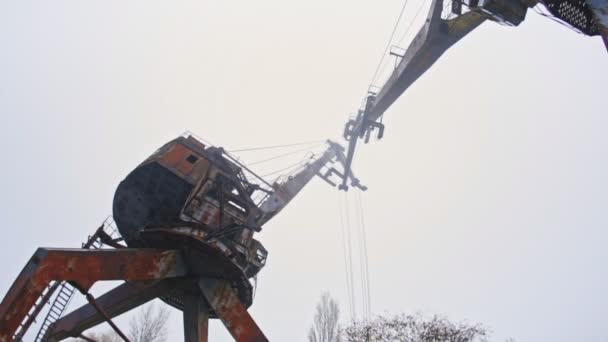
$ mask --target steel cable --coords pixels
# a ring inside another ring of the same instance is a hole
[[[363,250],[362,253],[364,276],[365,280],[364,281],[365,288],[364,290],[366,298],[367,304],[367,318],[369,319],[371,316],[371,295],[369,275],[369,264],[367,246],[367,242],[364,212],[361,193],[357,191],[356,197],[358,209],[360,226],[361,237]]]
[[[371,88],[375,82],[381,67],[382,63],[384,60],[389,49],[395,34],[398,26],[402,18],[405,11],[406,5],[407,7],[408,0],[405,0],[391,34],[383,53],[381,58],[377,66],[374,74],[371,81],[370,86]]]
[[[347,295],[351,320],[354,321],[355,316],[353,308],[354,308],[353,301],[353,291],[350,280],[351,278],[351,271],[348,264],[352,264],[352,258],[349,263],[349,255],[347,241],[346,226],[344,216],[343,203],[343,199],[340,193],[339,195],[338,201],[339,207],[339,213],[340,217],[341,229],[342,244],[345,274],[345,278],[347,290]]]
[[[352,250],[352,239],[350,219],[350,212],[349,208],[347,192],[345,192],[344,195],[345,204],[346,230],[347,245],[348,259],[350,272],[349,281],[351,289],[351,295],[353,316],[353,320],[356,320],[356,313],[357,311],[356,307],[356,303],[354,291],[354,282]]]
[[[326,141],[324,140],[319,140],[315,141],[310,141],[297,143],[278,145],[269,146],[261,147],[248,148],[244,149],[233,150],[227,151],[230,153],[243,152],[260,150],[273,149],[288,147],[317,144]]]
[[[274,160],[291,155],[301,152],[308,151],[313,148],[323,145],[323,143],[297,150],[282,154],[272,157],[250,163],[246,163],[247,166],[251,166],[255,165]]]

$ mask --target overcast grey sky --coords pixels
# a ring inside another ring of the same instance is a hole
[[[532,12],[517,29],[486,23],[454,47],[387,112],[385,140],[360,148],[354,168],[370,190],[364,194],[373,312],[422,311],[485,324],[493,330],[496,341],[511,335],[519,341],[607,341],[605,322],[608,310],[606,257],[608,185],[606,88],[608,57],[600,39],[584,37]],[[0,176],[0,221],[6,243],[0,250],[0,292],[2,296],[38,246],[75,247],[110,213],[114,189],[130,170],[161,145],[187,129],[230,149],[339,137],[345,119],[358,107],[401,7],[402,0],[373,1],[319,0],[297,1],[67,1],[0,1],[0,138],[4,161]],[[340,234],[339,193],[316,179],[257,236],[270,251],[268,264],[260,274],[257,295],[251,313],[272,341],[304,341],[315,303],[322,291],[330,291],[348,312]],[[171,321],[171,340],[181,339],[181,314],[174,312]],[[211,336],[217,341],[229,340],[222,326],[214,323]],[[412,17],[419,2],[412,0],[406,13]],[[262,173],[283,166],[278,163],[259,168]],[[241,155],[249,162],[264,155]]]

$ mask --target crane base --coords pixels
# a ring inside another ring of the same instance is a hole
[[[46,303],[39,300],[43,296],[47,287],[54,281],[67,281],[86,294],[95,282],[103,280],[125,280],[125,283],[111,290],[97,299],[94,304],[87,304],[58,319],[49,329],[42,341],[58,341],[71,337],[78,337],[86,330],[156,298],[168,295],[177,288],[186,293],[184,304],[185,341],[207,341],[207,323],[211,309],[219,317],[236,341],[260,342],[268,340],[249,314],[228,280],[201,276],[191,272],[184,261],[180,251],[170,250],[128,248],[91,250],[87,249],[59,249],[39,248],[26,265],[0,304],[0,342],[14,341],[15,333],[24,320],[31,318],[32,309]]]

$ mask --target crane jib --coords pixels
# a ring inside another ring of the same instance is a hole
[[[340,190],[347,190],[348,177],[350,173],[358,139],[363,139],[368,143],[372,131],[378,129],[378,139],[382,138],[384,130],[384,125],[378,121],[385,111],[454,44],[460,40],[488,19],[512,26],[516,26],[524,20],[527,8],[533,6],[535,2],[520,0],[509,0],[497,2],[493,0],[478,1],[474,4],[469,3],[469,11],[452,19],[445,19],[441,18],[443,7],[443,0],[433,0],[424,24],[413,39],[386,82],[382,85],[377,93],[369,93],[365,103],[365,108],[359,111],[356,119],[347,121],[344,131],[344,138],[349,142],[344,169],[344,173]]]

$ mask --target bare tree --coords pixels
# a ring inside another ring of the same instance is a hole
[[[99,334],[90,334],[92,335],[88,337],[97,342],[123,342],[123,340],[119,335],[112,331],[110,332],[106,332]]]
[[[122,338],[117,334],[113,331],[107,331],[109,332],[99,333],[88,333],[84,334],[87,338],[93,341],[98,342],[123,342]],[[69,340],[71,342],[84,342],[88,341],[82,338],[78,338]]]
[[[167,306],[158,306],[151,304],[143,307],[139,314],[132,318],[130,325],[130,329],[129,338],[131,342],[164,342],[167,338],[167,322],[170,313]]]
[[[166,305],[158,306],[154,304],[148,304],[141,308],[137,314],[130,321],[128,338],[132,342],[165,342],[167,339],[167,323],[170,313]],[[90,333],[85,334],[88,339],[98,342],[123,342],[123,339],[113,331],[108,331],[100,334]],[[85,340],[78,338],[70,341],[77,342],[85,342]]]
[[[309,342],[340,342],[340,328],[338,324],[339,318],[339,307],[336,301],[327,292],[323,293],[319,302],[316,307],[313,324],[309,330],[308,337]]]
[[[413,315],[400,314],[393,316],[380,316],[368,322],[357,322],[353,323],[344,330],[343,337],[346,342],[488,342],[488,330],[479,324],[470,324],[462,322],[458,323],[454,323],[443,317],[435,315],[429,318],[424,318],[421,314]]]

